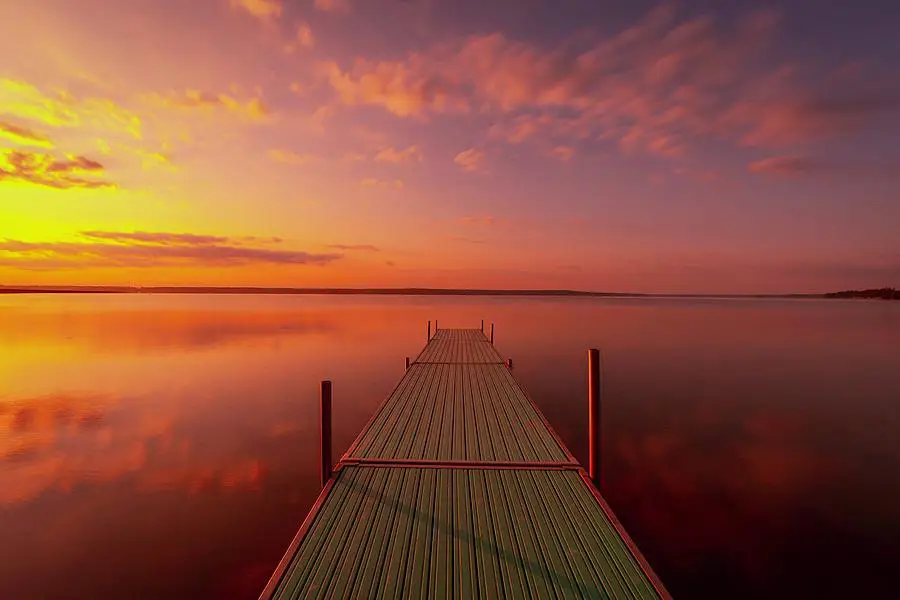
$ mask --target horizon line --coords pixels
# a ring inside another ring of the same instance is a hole
[[[310,287],[258,286],[177,286],[155,285],[150,286],[118,285],[31,285],[21,286],[0,284],[0,293],[133,293],[156,292],[161,293],[256,294],[313,295],[319,294],[350,295],[469,295],[479,296],[502,295],[531,296],[621,297],[696,297],[719,298],[817,298],[840,294],[898,291],[892,287],[858,289],[823,292],[745,293],[661,292],[633,292],[527,288],[443,288],[421,287]]]

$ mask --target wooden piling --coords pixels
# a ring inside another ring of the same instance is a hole
[[[410,359],[407,355],[405,362],[405,364],[407,371],[410,367]]]
[[[491,323],[490,334],[490,343],[493,344],[494,342],[494,325],[495,324]]]
[[[430,341],[431,337],[431,320],[428,321],[427,330],[427,341]]]
[[[512,369],[512,365],[513,365],[511,357],[506,360],[506,366],[510,369]]]
[[[599,350],[591,347],[588,351],[588,411],[589,433],[589,474],[596,487],[600,490],[601,482],[601,418],[600,375],[600,359]]]
[[[331,477],[333,468],[332,451],[332,382],[328,380],[321,381],[320,396],[320,433],[321,483],[323,488]]]
[[[481,323],[481,331],[484,332],[484,321],[482,318]]]

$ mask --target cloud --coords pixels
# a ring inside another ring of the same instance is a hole
[[[431,115],[477,112],[493,119],[489,136],[519,144],[541,133],[560,141],[589,140],[617,144],[623,150],[676,158],[688,152],[694,137],[709,137],[737,144],[773,145],[847,133],[866,126],[879,116],[900,109],[900,92],[882,77],[852,75],[838,87],[831,77],[774,61],[771,52],[779,20],[777,12],[765,11],[745,14],[724,22],[705,15],[680,21],[672,5],[662,5],[635,24],[611,36],[575,36],[549,48],[510,38],[502,34],[476,35],[436,44],[397,60],[356,60],[347,70],[332,62],[320,70],[344,106],[378,106],[399,117],[426,118]]]
[[[392,148],[385,148],[379,151],[375,157],[375,161],[395,163],[420,162],[424,159],[422,153],[416,145],[412,145],[402,150],[396,150]]]
[[[364,178],[359,183],[361,187],[368,188],[393,189],[398,190],[405,188],[402,180],[397,179],[392,181],[384,180],[380,180],[376,178]]]
[[[340,259],[343,255],[336,253],[313,253],[302,251],[277,249],[247,245],[243,239],[181,233],[153,232],[113,232],[87,231],[80,234],[88,241],[60,242],[28,242],[8,239],[0,241],[0,265],[31,270],[51,270],[69,268],[104,267],[148,267],[198,265],[219,267],[238,266],[252,264],[325,265]]]
[[[566,146],[556,146],[551,150],[551,154],[555,156],[564,161],[570,160],[574,155],[575,151],[572,147]]]
[[[18,126],[14,124],[0,121],[0,138],[4,138],[19,145],[47,148],[52,148],[53,145],[51,139],[46,135],[25,127]]]
[[[355,251],[378,252],[381,250],[376,246],[368,244],[331,244],[327,246],[327,248],[345,251]]]
[[[315,38],[309,25],[302,21],[298,26],[297,35],[297,39],[301,46],[307,48],[311,48],[315,46]]]
[[[182,92],[172,92],[167,95],[151,94],[145,97],[150,103],[167,108],[186,110],[222,110],[234,113],[251,120],[264,120],[270,116],[270,110],[261,97],[257,96],[242,100],[228,94],[188,89]]]
[[[752,173],[777,176],[782,177],[793,177],[818,173],[828,170],[829,166],[825,163],[805,157],[799,156],[777,156],[756,161],[747,165],[747,170]]]
[[[401,62],[383,62],[379,63],[358,59],[352,72],[344,73],[336,63],[329,63],[320,68],[344,105],[371,105],[380,106],[399,117],[420,116],[428,110],[440,113],[452,110],[467,112],[469,107],[467,99],[448,90],[446,83],[438,74],[431,75],[423,68],[409,66]],[[412,59],[417,63],[425,59]]]
[[[822,175],[856,176],[869,178],[880,177],[897,178],[900,171],[900,164],[858,164],[826,161],[810,157],[785,155],[766,158],[748,164],[747,168],[748,172],[761,175],[788,178]]]
[[[300,48],[304,48],[309,49],[315,47],[315,37],[310,26],[305,22],[300,22],[297,27],[295,39],[289,43],[285,44],[284,49],[286,53],[291,54],[295,52]],[[299,94],[302,90],[301,84],[295,82],[291,84],[290,89],[295,93]]]
[[[228,242],[229,238],[222,236],[203,235],[184,233],[144,232],[81,231],[80,235],[88,238],[125,243],[133,242],[163,245],[199,245],[218,244]],[[257,238],[249,238],[253,241]]]
[[[454,162],[465,170],[471,172],[481,172],[481,164],[485,156],[483,151],[475,148],[471,148],[461,152],[454,157]]]
[[[325,12],[346,14],[350,12],[350,7],[349,0],[315,0],[314,6],[317,10]]]
[[[274,149],[267,152],[270,159],[276,162],[292,165],[301,165],[313,162],[318,158],[314,155],[310,154],[301,154],[291,151]]]
[[[279,20],[283,12],[283,8],[281,0],[230,0],[231,9],[242,10],[255,17],[263,21]]]
[[[39,123],[48,127],[68,128],[77,127],[90,127],[103,132],[124,133],[136,139],[142,139],[142,121],[135,113],[108,98],[90,97],[78,97],[64,90],[58,89],[46,94],[37,87],[26,82],[9,79],[0,79],[0,106],[5,114],[24,120]]]
[[[457,220],[457,223],[468,226],[475,225],[494,227],[509,224],[506,219],[501,218],[490,215],[484,215],[482,216],[466,216]]]
[[[112,182],[98,178],[104,172],[104,166],[100,163],[82,156],[70,155],[63,159],[59,159],[50,154],[20,150],[5,150],[0,156],[0,184],[5,183],[21,182],[58,189],[85,188],[110,188],[116,186]],[[91,176],[90,180],[84,176]]]

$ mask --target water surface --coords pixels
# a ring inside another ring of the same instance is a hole
[[[320,379],[334,380],[335,455],[342,454],[425,342],[425,320],[438,318],[442,326],[477,327],[482,318],[495,323],[497,349],[514,359],[514,371],[578,459],[586,459],[585,348],[599,346],[603,356],[604,495],[675,597],[779,598],[892,595],[896,589],[893,570],[900,561],[900,349],[900,303],[829,300],[795,300],[135,295],[0,295],[0,598],[256,598],[318,493],[317,390]]]

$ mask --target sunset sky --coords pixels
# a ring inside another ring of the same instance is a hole
[[[900,9],[889,1],[681,2],[676,4],[627,0],[42,0],[0,3],[0,284],[81,284],[565,288],[607,291],[740,293],[821,291],[900,284]]]

